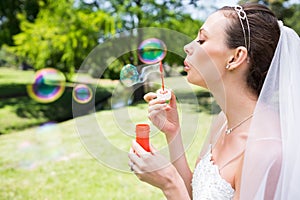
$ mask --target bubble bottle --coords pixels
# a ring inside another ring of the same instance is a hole
[[[135,129],[136,135],[136,142],[142,146],[147,152],[151,152],[150,147],[149,141],[150,127],[148,124],[137,124],[136,127],[136,131]]]

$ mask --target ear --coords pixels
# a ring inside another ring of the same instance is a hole
[[[233,70],[238,68],[245,62],[247,62],[248,52],[246,48],[242,46],[238,47],[237,47],[233,53],[234,53],[230,58],[228,62],[228,66],[229,64],[230,66],[229,70]]]

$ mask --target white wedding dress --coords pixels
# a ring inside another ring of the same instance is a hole
[[[197,165],[194,171],[192,180],[193,196],[193,200],[228,200],[233,198],[235,190],[231,186],[227,181],[220,176],[219,170],[218,166],[213,163],[211,149],[212,151],[212,145],[210,145],[206,154],[205,154]]]

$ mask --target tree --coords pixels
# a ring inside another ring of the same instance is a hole
[[[249,1],[245,0],[241,0],[240,3],[251,2],[259,3],[263,4],[267,6],[274,12],[278,19],[282,20],[284,23],[292,28],[299,34],[300,34],[300,25],[299,21],[300,13],[300,2],[292,4],[289,0],[251,0]]]
[[[290,8],[292,11],[293,15],[290,17],[284,19],[286,20],[284,20],[286,24],[294,29],[298,34],[299,36],[300,34],[300,21],[299,23],[300,15],[300,4],[295,4],[290,7]]]
[[[73,1],[67,0],[58,1],[52,0],[48,0],[48,4],[41,5],[41,7],[36,19],[33,23],[27,20],[25,16],[21,14],[18,15],[22,32],[14,36],[14,46],[10,49],[17,54],[21,58],[34,66],[35,69],[39,69],[47,67],[52,67],[64,72],[69,81],[72,75],[80,66],[84,59],[88,54],[98,43],[98,39],[104,35],[110,33],[114,33],[114,21],[112,17],[101,11],[96,11],[94,12],[75,8]]]
[[[110,1],[100,0],[88,1],[91,3],[87,3],[83,0],[81,0],[81,6],[86,8],[93,9],[104,10],[109,13],[115,18],[116,28],[116,32],[120,33],[123,32],[129,32],[129,34],[134,34],[129,31],[137,28],[152,27],[167,28],[173,30],[178,31],[185,34],[190,37],[194,38],[198,31],[202,23],[201,21],[192,19],[189,14],[184,14],[185,5],[183,5],[182,1],[177,1],[173,0],[169,1],[143,0],[114,0]],[[121,59],[120,57],[121,62],[130,62],[135,65],[143,64],[133,54],[137,52],[130,52],[130,55],[124,55]],[[138,45],[144,39],[143,34],[148,34],[146,33],[140,32],[136,39]],[[166,58],[168,62],[172,63],[174,57],[170,59]],[[193,0],[191,0],[191,4],[196,5]],[[136,58],[133,60],[129,59]]]
[[[19,28],[20,22],[18,18],[17,19],[17,14],[23,13],[27,20],[31,21],[32,23],[35,19],[39,11],[39,2],[42,2],[42,0],[1,0],[0,3],[0,48],[3,44],[12,45],[13,45],[13,35],[14,35],[20,32],[20,26]]]
[[[194,37],[198,31],[202,23],[202,22],[192,19],[190,15],[184,14],[184,6],[182,2],[173,0],[169,1],[143,0],[113,0],[108,2],[104,0],[95,0],[89,3],[85,3],[85,1],[81,0],[81,4],[92,9],[97,9],[104,10],[112,15],[115,19],[117,33],[126,32],[132,37],[136,37],[136,41],[134,44],[139,44],[151,34],[141,31],[141,28],[150,27],[156,27],[163,28],[163,27],[185,33],[192,37]],[[117,77],[119,76],[120,70],[124,65],[129,63],[139,67],[143,64],[138,58],[137,53],[137,49],[138,45],[135,47],[129,47],[130,50],[135,49],[134,51],[130,51],[116,59],[118,59],[119,69],[115,71]],[[168,51],[167,57],[163,60],[169,64],[178,63],[183,63],[183,58]],[[143,95],[143,87],[139,86],[135,87],[134,101],[138,101]],[[138,34],[134,35],[137,32],[131,31],[134,29],[139,29]],[[178,44],[178,48],[183,49],[183,47]],[[112,71],[106,71],[104,75]],[[162,37],[158,32],[157,36]],[[175,37],[173,41],[177,41]]]

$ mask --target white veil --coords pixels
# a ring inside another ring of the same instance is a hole
[[[300,199],[300,192],[299,188],[300,182],[300,38],[293,30],[279,23],[281,32],[279,41],[269,70],[260,95],[257,104],[251,124],[245,152],[241,186],[240,199],[244,200],[263,199]]]

